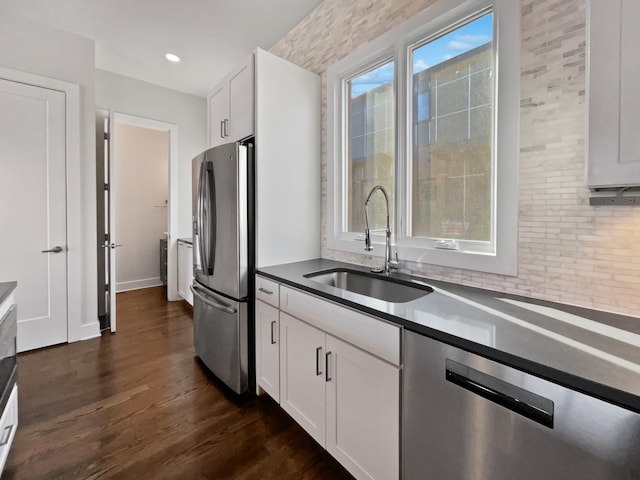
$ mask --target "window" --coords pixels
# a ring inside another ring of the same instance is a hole
[[[443,35],[411,47],[409,53],[411,69],[410,97],[413,139],[409,165],[411,181],[410,187],[411,209],[410,236],[440,239],[472,240],[480,242],[490,242],[492,238],[492,191],[494,159],[492,146],[493,72],[492,40],[493,34],[493,14],[488,13],[466,22]]]
[[[519,6],[511,0],[441,0],[418,15],[335,64],[328,71],[328,248],[361,253],[363,247],[361,239],[364,228],[364,201],[374,185],[382,185],[389,194],[393,235],[393,250],[399,252],[400,259],[506,274],[516,274],[519,74]],[[373,207],[369,212],[372,231],[383,228],[385,210]],[[384,235],[374,236],[375,254],[383,255]]]
[[[395,125],[394,61],[386,61],[382,65],[376,66],[345,81],[347,93],[349,116],[347,146],[348,155],[347,180],[349,192],[348,199],[348,231],[364,232],[365,224],[363,199],[374,186],[382,185],[392,198],[394,189]],[[382,214],[381,210],[376,210],[376,217]]]

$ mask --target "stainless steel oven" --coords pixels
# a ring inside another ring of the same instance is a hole
[[[14,385],[16,384],[17,370],[16,351],[17,321],[17,308],[14,304],[0,321],[0,392],[2,392],[0,399],[0,413],[4,410]]]

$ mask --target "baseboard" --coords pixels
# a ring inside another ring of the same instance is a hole
[[[154,287],[163,285],[159,277],[155,277],[153,278],[145,279],[123,282],[116,283],[116,293],[146,288]]]
[[[88,324],[83,324],[78,327],[76,327],[74,332],[69,332],[69,336],[68,341],[69,343],[86,340],[93,338],[100,337],[100,326],[98,321],[95,321]]]

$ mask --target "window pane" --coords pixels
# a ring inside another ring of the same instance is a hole
[[[348,232],[363,232],[365,227],[364,212],[364,202],[370,190],[377,185],[382,185],[389,194],[392,214],[394,158],[395,144],[394,63],[391,61],[347,81],[348,104],[347,157],[348,219]],[[372,199],[369,214],[371,229],[384,228],[386,224],[386,213],[382,194]]]
[[[491,144],[492,134],[493,82],[492,31],[493,15],[489,13],[425,44],[411,50],[412,74],[412,103],[413,143],[410,167],[412,172],[411,197],[412,205],[411,236],[484,241],[491,241],[492,189],[493,159]]]

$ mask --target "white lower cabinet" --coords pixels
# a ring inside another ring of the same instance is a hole
[[[257,276],[256,281],[256,357],[257,385],[280,403],[282,408],[358,480],[397,480],[400,476],[400,327],[324,299]]]
[[[16,433],[18,422],[18,389],[15,384],[0,419],[0,474],[1,474],[7,459],[9,451]]]
[[[291,316],[280,312],[281,342],[280,357],[281,379],[280,404],[320,445],[325,446],[326,427],[325,398],[325,348],[326,334],[320,330],[309,325]]]
[[[281,311],[280,316],[280,383],[280,405],[321,445],[325,448],[357,479],[393,480],[399,478],[399,412],[400,372],[399,368]]]
[[[193,251],[192,244],[178,240],[178,291],[181,297],[193,306],[193,294],[190,289],[193,282]]]
[[[279,317],[279,310],[276,308],[264,302],[257,300],[255,310],[256,332],[256,354],[258,370],[257,371],[258,383],[261,388],[277,401],[280,402],[280,351],[279,346],[280,342]]]
[[[398,368],[327,334],[328,375],[329,379],[326,384],[326,449],[351,473],[358,479],[397,479],[399,475],[399,407],[400,376]]]

